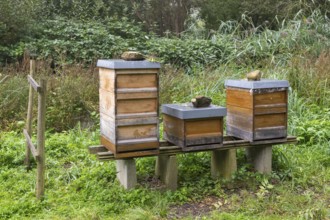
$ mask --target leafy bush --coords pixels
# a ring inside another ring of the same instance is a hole
[[[35,29],[34,23],[35,13],[37,6],[37,0],[28,1],[12,0],[1,0],[0,3],[1,12],[0,15],[0,65],[7,63],[9,63],[13,61],[23,54],[24,46],[21,42],[26,42],[33,33]]]
[[[149,49],[148,53],[155,54],[165,63],[169,63],[180,66],[180,67],[191,68],[195,66],[205,66],[217,63],[226,59],[228,52],[224,45],[218,43],[214,43],[209,40],[186,40],[186,41],[178,39],[166,39],[156,39],[150,40],[147,45]]]
[[[94,21],[82,22],[71,20],[67,20],[64,18],[58,18],[55,20],[49,20],[44,23],[39,38],[26,46],[31,50],[37,52],[39,58],[44,59],[51,58],[63,64],[68,63],[82,62],[87,63],[93,63],[100,58],[108,58],[117,57],[124,51],[130,49],[139,49],[139,47],[145,40],[145,34],[141,29],[139,25],[130,22],[124,19],[120,21],[114,20],[107,20],[102,23]]]
[[[321,143],[326,143],[326,142],[330,143],[330,110],[329,108],[325,108],[323,109],[315,105],[312,105],[308,106],[309,110],[308,111],[310,115],[309,116],[306,120],[301,120],[299,121],[301,122],[296,125],[296,130],[298,137],[299,141],[306,143],[310,145]]]

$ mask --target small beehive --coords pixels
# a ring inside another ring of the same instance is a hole
[[[281,138],[286,138],[287,134],[287,104],[289,83],[285,80],[265,80],[257,81],[235,80],[226,80],[227,106],[227,135],[233,136],[250,141],[270,139]]]
[[[195,108],[190,104],[168,104],[162,105],[163,120],[164,128],[164,139],[178,146],[182,147],[183,151],[218,148],[223,142],[223,118],[226,114],[226,108],[212,105],[210,107],[200,108]]]
[[[100,101],[100,116],[101,138],[101,143],[116,155],[114,156],[119,158],[149,155],[153,155],[158,153],[159,145],[159,132],[158,89],[158,72],[160,67],[159,63],[144,61],[105,60],[98,60],[97,66],[99,67],[100,87],[99,93]]]

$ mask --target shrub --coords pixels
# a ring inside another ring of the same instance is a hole
[[[107,20],[102,23],[93,21],[84,22],[72,20],[67,20],[63,18],[58,18],[55,20],[48,20],[43,25],[42,31],[39,38],[26,46],[32,51],[36,51],[40,59],[45,59],[49,58],[56,59],[57,62],[66,63],[84,62],[85,63],[94,63],[99,58],[108,58],[117,57],[124,51],[130,49],[136,49],[145,39],[145,34],[138,25],[129,22],[125,19],[121,21],[113,20]]]

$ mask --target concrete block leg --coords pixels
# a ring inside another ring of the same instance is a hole
[[[237,171],[236,150],[237,149],[231,149],[227,150],[216,150],[212,151],[211,160],[211,174],[212,178],[216,179],[221,177],[225,179],[231,179],[233,173]]]
[[[125,159],[121,160],[116,160],[116,165],[117,177],[121,184],[125,189],[130,189],[134,188],[137,182],[136,168],[135,161],[134,159]]]
[[[246,148],[246,155],[249,163],[251,163],[255,170],[258,172],[265,174],[270,174],[272,170],[272,146],[260,146],[256,147]]]
[[[168,189],[173,190],[173,191],[177,189],[178,175],[177,159],[175,155],[170,155],[172,156],[166,155],[162,155],[157,157],[156,164],[156,169],[155,173],[157,177],[159,177],[161,181],[165,184]]]
[[[169,159],[169,155],[160,155],[162,156],[158,156],[156,160],[156,164],[155,173],[156,177],[158,178],[163,182],[165,182],[165,178],[167,165]]]

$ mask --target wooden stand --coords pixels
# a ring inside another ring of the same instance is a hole
[[[211,172],[212,178],[216,179],[220,177],[221,177],[228,180],[231,179],[233,173],[237,171],[236,153],[236,149],[229,149],[227,150],[216,150],[212,151],[211,160]]]
[[[284,139],[276,139],[250,142],[246,140],[238,140],[231,136],[225,136],[223,144],[219,144],[217,149],[213,150],[209,149],[204,149],[198,148],[198,150],[192,151],[183,151],[182,147],[177,146],[165,141],[160,142],[159,154],[156,161],[156,166],[155,173],[166,186],[169,189],[176,190],[178,186],[178,167],[176,155],[178,154],[205,151],[212,151],[211,160],[211,173],[213,178],[221,178],[228,179],[232,178],[232,174],[237,170],[236,153],[236,148],[247,148],[247,154],[256,171],[266,174],[271,173],[272,155],[272,146],[281,144],[295,144],[297,141],[296,137],[289,136]],[[123,160],[117,160],[117,171],[122,173],[117,175],[118,179],[125,188],[130,188],[129,186],[135,185],[136,181],[135,163],[133,158],[129,159]],[[101,145],[89,147],[89,153],[97,155],[99,160],[103,161],[112,160],[116,160],[114,154]]]
[[[117,178],[121,184],[125,189],[130,189],[134,188],[137,182],[136,169],[135,160],[133,159],[124,159],[120,160],[116,160],[116,164]]]
[[[256,147],[246,148],[246,152],[247,158],[249,163],[251,163],[255,170],[258,172],[265,174],[270,174],[272,170],[272,146],[270,145],[266,146],[262,146]]]

